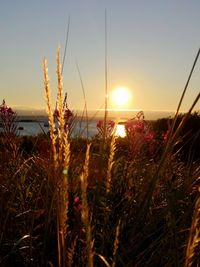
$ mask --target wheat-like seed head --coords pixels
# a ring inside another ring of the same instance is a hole
[[[69,164],[70,160],[70,144],[68,136],[68,132],[66,133],[65,131],[63,136],[64,138],[64,143],[63,145],[64,149],[64,153],[63,163],[64,171],[65,169],[68,173]]]
[[[43,65],[44,83],[45,90],[46,106],[47,110],[48,118],[50,129],[50,135],[52,146],[53,155],[54,165],[56,169],[58,165],[57,159],[56,144],[55,126],[53,114],[51,106],[50,93],[49,79],[48,74],[47,61],[45,58],[43,61]]]
[[[58,255],[58,266],[62,267],[66,266],[66,247],[67,225],[68,203],[68,173],[70,157],[70,144],[68,139],[68,134],[65,130],[64,110],[63,103],[63,90],[61,70],[60,57],[60,51],[58,48],[57,55],[57,69],[58,89],[57,100],[59,116],[58,117],[58,133],[55,133],[55,126],[53,113],[51,108],[50,93],[49,81],[48,76],[47,61],[45,59],[43,62],[44,80],[46,101],[47,105],[47,110],[50,128],[50,136],[52,145],[54,165],[54,173],[56,174],[55,181],[56,203],[57,227],[57,233]]]
[[[114,243],[113,254],[113,259],[111,267],[115,267],[116,263],[116,259],[117,253],[119,242],[120,226],[121,221],[119,219],[119,222],[117,226],[116,231]]]
[[[58,139],[60,152],[58,156],[59,157],[59,161],[62,161],[62,159],[64,151],[64,136],[65,128],[64,130],[65,125],[64,116],[63,97],[63,86],[61,69],[60,56],[60,50],[58,47],[57,52],[56,60],[57,66],[57,75],[58,87],[57,100],[59,116],[58,117]]]
[[[112,167],[114,162],[113,162],[116,146],[116,138],[115,134],[116,130],[116,126],[115,125],[115,129],[114,129],[111,141],[110,148],[110,152],[109,156],[107,169],[106,184],[106,191],[108,192],[110,191],[111,177],[111,173]]]

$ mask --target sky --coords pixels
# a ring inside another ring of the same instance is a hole
[[[105,94],[105,9],[107,20],[107,58],[107,69],[108,105],[112,108],[116,108],[110,100],[110,94],[116,86],[124,86],[129,88],[132,101],[125,107],[132,109],[171,111],[176,109],[195,57],[200,46],[200,18],[199,14],[200,0],[122,0],[52,0],[0,0],[0,99],[6,99],[7,105],[17,108],[21,107],[25,108],[44,109],[45,105],[42,61],[44,57],[48,60],[48,64],[52,102],[55,106],[57,89],[56,70],[56,51],[59,46],[61,50],[61,62],[63,59],[68,22],[70,18],[69,35],[63,73],[63,90],[68,93],[68,105],[72,110],[83,109],[84,105],[84,99],[80,79],[77,68],[78,63],[85,92],[88,109],[98,109],[103,107]],[[187,111],[194,100],[200,89],[200,60],[196,67],[181,109],[183,111]],[[199,102],[195,109],[200,110]]]

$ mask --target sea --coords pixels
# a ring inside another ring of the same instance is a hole
[[[18,134],[21,136],[35,136],[41,134],[48,134],[49,131],[48,116],[43,114],[41,115],[37,113],[36,114],[32,114],[24,112],[17,117],[17,124]],[[72,133],[71,132],[72,137],[86,137],[91,138],[98,134],[98,130],[96,126],[98,121],[103,119],[103,112],[94,113],[90,112],[87,119],[79,114],[75,118],[73,122]],[[118,123],[117,130],[118,135],[125,136],[124,129],[124,123],[129,119],[134,118],[138,111],[136,109],[135,111],[117,112],[108,112],[108,120],[113,120]],[[145,120],[156,120],[160,118],[168,118],[173,116],[175,112],[169,111],[144,111]],[[0,127],[0,132],[2,131],[2,127]]]
[[[49,130],[49,126],[48,119],[47,117],[39,117],[36,119],[31,117],[27,118],[28,117],[24,118],[19,119],[17,123],[18,134],[22,136],[35,136],[41,134],[48,134]],[[76,119],[73,121],[71,133],[72,137],[86,137],[91,138],[95,136],[98,132],[97,128],[96,127],[97,121],[95,120],[90,120],[82,119],[78,118],[80,119]],[[55,123],[55,127],[58,127],[57,123]]]

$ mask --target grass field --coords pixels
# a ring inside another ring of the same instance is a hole
[[[57,62],[58,85],[57,116],[52,108],[46,61],[44,61],[44,82],[50,129],[50,134],[26,138],[18,136],[14,123],[17,118],[15,112],[4,103],[0,110],[3,131],[0,138],[0,266],[6,267],[23,266],[103,266],[135,267],[146,266],[199,266],[200,231],[199,224],[200,217],[199,210],[200,205],[199,190],[200,167],[199,162],[200,126],[200,114],[191,112],[199,97],[195,99],[188,113],[180,116],[176,115],[174,120],[159,120],[151,125],[146,122],[141,112],[135,119],[126,122],[126,137],[118,138],[114,136],[115,124],[104,120],[98,124],[99,135],[90,140],[79,138],[71,138],[69,132],[70,125],[68,120],[71,115],[63,107],[63,100],[61,68],[58,53]],[[55,129],[55,120],[58,120],[58,129]]]

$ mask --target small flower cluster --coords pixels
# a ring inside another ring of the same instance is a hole
[[[67,109],[66,107],[64,114],[64,119],[68,121],[68,120],[72,118],[70,117],[73,117],[73,114],[68,107]],[[58,118],[59,116],[59,112],[57,108],[56,108],[53,115],[54,115],[55,118]]]
[[[105,127],[105,122],[102,120],[101,120],[97,122],[96,126],[100,136],[103,137],[104,135],[105,134],[107,138],[111,137],[114,131],[115,126],[115,122],[111,120],[109,120],[106,122],[106,126]]]
[[[16,112],[13,111],[12,108],[7,106],[5,101],[4,99],[2,103],[0,106],[0,119],[2,131],[3,135],[7,137],[13,137],[17,135],[17,126],[16,119],[17,115]]]
[[[148,145],[150,147],[154,139],[154,136],[152,132],[150,131],[148,123],[144,120],[144,114],[141,110],[140,113],[139,111],[134,119],[132,119],[128,120],[125,124],[125,129],[127,137],[128,140],[130,144],[131,150],[134,153],[139,152],[144,145]]]
[[[77,196],[74,197],[74,201],[73,205],[75,209],[80,210],[82,209],[82,203],[81,199]]]
[[[74,114],[73,113],[68,107],[66,101],[66,96],[63,104],[64,115],[65,125],[65,130],[68,131],[70,130],[70,127],[72,123],[74,118]],[[57,107],[57,104],[55,110],[53,114],[55,119],[58,119],[59,117],[60,116],[59,111]]]
[[[133,119],[128,120],[125,125],[126,132],[128,137],[134,137],[137,133],[142,134],[146,137],[147,140],[151,140],[153,138],[153,134],[149,132],[149,127],[148,123],[144,120],[144,113],[141,111],[137,113],[135,118]]]
[[[164,143],[167,142],[167,141],[169,137],[169,130],[164,133],[162,135]]]
[[[15,114],[15,112],[11,109],[13,108],[7,107],[7,106],[5,102],[5,100],[3,100],[2,104],[0,106],[0,115],[3,116],[11,116]]]
[[[136,120],[131,119],[129,120],[125,123],[125,128],[128,136],[129,135],[135,135],[135,133],[145,133],[146,127],[146,122],[143,120]]]

